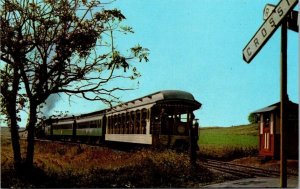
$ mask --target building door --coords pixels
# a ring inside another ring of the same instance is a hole
[[[262,122],[261,123],[260,144],[260,151],[261,155],[269,156],[273,156],[273,119],[270,119],[274,117],[269,113],[265,113],[263,116]]]

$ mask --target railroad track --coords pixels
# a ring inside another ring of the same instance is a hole
[[[261,177],[277,177],[281,174],[277,171],[273,170],[269,170],[255,167],[242,165],[226,162],[208,159],[200,158],[201,164],[209,168],[214,169],[218,171],[224,172],[233,175],[245,178]],[[287,175],[292,176],[299,176],[296,174],[290,173]]]

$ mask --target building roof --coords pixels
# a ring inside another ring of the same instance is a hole
[[[257,110],[251,113],[261,113],[273,111],[279,109],[280,109],[280,104],[282,103],[278,102],[276,103],[263,108]],[[288,106],[294,108],[298,108],[298,104],[291,101],[289,101]]]

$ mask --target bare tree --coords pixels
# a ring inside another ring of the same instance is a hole
[[[1,60],[4,64],[1,68],[1,93],[8,117],[10,121],[11,128],[17,128],[17,124],[12,121],[17,112],[9,107],[17,107],[16,99],[23,99],[21,105],[29,108],[29,115],[26,128],[28,132],[26,162],[27,167],[31,168],[33,164],[34,146],[34,132],[37,121],[37,111],[40,105],[44,103],[50,94],[64,93],[70,96],[76,96],[91,100],[98,100],[110,105],[114,102],[118,101],[118,97],[114,95],[116,91],[133,89],[109,84],[117,80],[133,80],[141,75],[133,65],[134,60],[143,61],[148,61],[148,50],[139,45],[130,48],[126,55],[117,50],[115,39],[116,33],[133,33],[132,27],[120,25],[125,18],[120,10],[114,9],[110,10],[104,9],[105,4],[94,0],[89,2],[85,0],[63,0],[59,1],[51,0],[17,0],[13,1],[1,0]],[[13,142],[19,138],[12,133]],[[20,96],[24,89],[25,94]],[[28,99],[28,103],[23,102]]]

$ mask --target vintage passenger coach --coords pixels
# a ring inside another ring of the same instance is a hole
[[[148,95],[138,99],[122,104],[111,109],[106,113],[107,119],[105,140],[109,141],[128,142],[132,143],[153,144],[160,143],[166,145],[181,145],[186,143],[189,136],[188,130],[194,119],[193,111],[200,108],[201,104],[195,100],[192,94],[182,91],[176,91],[171,90],[167,91],[162,91]]]
[[[184,91],[174,90],[166,90],[154,93],[116,106],[108,109],[81,115],[57,119],[49,119],[45,121],[45,131],[46,137],[60,140],[101,141],[120,142],[153,145],[165,145],[171,147],[187,147],[189,143],[189,130],[193,123],[195,117],[193,112],[201,107],[201,103],[195,100],[192,94]]]

